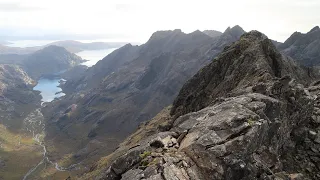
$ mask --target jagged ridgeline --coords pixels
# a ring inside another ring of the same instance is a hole
[[[185,82],[204,66],[211,62],[212,58],[222,51],[224,47],[239,39],[244,32],[241,27],[235,26],[214,37],[209,36],[201,31],[197,31],[187,34],[179,30],[155,32],[145,44],[138,46],[126,45],[113,52],[100,61],[94,66],[90,68],[83,74],[67,81],[61,88],[67,95],[62,99],[49,104],[43,109],[47,124],[45,141],[48,147],[48,152],[53,158],[58,159],[68,156],[71,162],[76,164],[80,162],[84,165],[92,163],[101,157],[114,151],[122,141],[136,129],[140,123],[149,120],[165,107],[171,104]]]
[[[278,47],[285,54],[290,56],[298,61],[298,62],[307,66],[319,66],[320,64],[320,30],[319,26],[316,26],[307,33],[305,34],[298,32],[293,33],[283,44],[279,44]]]
[[[103,158],[92,167],[89,172],[78,178],[82,179],[135,180],[141,179],[158,180],[199,180],[220,179],[231,180],[276,179],[280,180],[293,179],[319,179],[319,161],[320,140],[319,127],[319,83],[313,83],[308,88],[307,85],[319,76],[309,69],[296,64],[292,59],[280,53],[271,40],[258,31],[252,31],[241,36],[240,40],[225,48],[222,53],[215,58],[185,83],[174,101],[173,105],[164,109],[150,121],[141,127],[121,144],[115,152]]]

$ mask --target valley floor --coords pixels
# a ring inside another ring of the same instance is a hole
[[[10,132],[4,125],[0,125],[0,179],[5,179],[3,180],[10,179],[21,179],[29,169],[33,168],[42,158],[43,154],[42,153],[42,147],[30,136],[23,134],[19,134]]]

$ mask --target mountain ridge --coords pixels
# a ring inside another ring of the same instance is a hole
[[[295,59],[300,63],[306,66],[316,66],[320,65],[320,60],[319,62],[320,56],[319,52],[320,46],[320,30],[318,26],[316,26],[307,33],[305,34],[298,32],[293,33],[283,44],[278,45],[278,49],[280,50],[285,54]]]
[[[59,144],[68,147],[70,146],[71,151],[51,152],[47,153],[62,155],[68,153],[74,153],[73,160],[78,162],[92,152],[88,148],[89,142],[95,142],[96,147],[100,146],[96,156],[100,153],[110,153],[116,148],[117,144],[136,128],[139,124],[149,119],[153,116],[160,110],[171,103],[185,81],[205,65],[223,49],[225,44],[231,44],[235,38],[227,35],[221,39],[214,39],[200,31],[193,33],[186,34],[178,30],[173,31],[159,32],[153,34],[148,42],[142,45],[138,46],[127,45],[113,52],[100,61],[94,66],[88,69],[84,75],[78,78],[69,80],[62,87],[68,95],[61,100],[53,103],[44,108],[44,114],[47,120],[47,131],[46,141],[48,146],[54,146]],[[67,108],[72,105],[77,106],[76,110],[70,115],[65,114]],[[78,128],[82,128],[81,134],[76,129]],[[101,146],[107,143],[108,147]],[[104,151],[100,151],[101,147]]]
[[[318,148],[317,139],[320,133],[313,133],[312,139],[308,134],[318,128],[320,124],[316,117],[311,117],[316,110],[313,105],[318,103],[319,87],[315,84],[305,89],[299,82],[306,84],[314,80],[303,67],[295,63],[292,59],[281,54],[267,37],[258,31],[252,31],[243,35],[240,40],[227,47],[215,60],[203,68],[183,86],[172,107],[165,108],[149,122],[141,125],[139,129],[122,143],[115,152],[97,162],[87,174],[82,175],[81,179],[138,179],[142,178],[147,179],[168,180],[179,179],[226,179],[230,180],[249,179],[306,179],[319,177],[316,165],[312,163],[316,153],[312,153],[307,147]],[[311,153],[312,158],[306,156]],[[306,167],[310,171],[305,171]]]
[[[34,53],[29,56],[22,62],[22,66],[30,76],[34,79],[38,80],[41,76],[54,74],[67,69],[75,66],[80,64],[85,61],[80,57],[67,51],[65,48],[53,45],[51,45]],[[41,69],[37,68],[41,66]]]
[[[126,42],[98,42],[84,43],[79,41],[73,40],[65,40],[61,41],[57,41],[40,46],[28,47],[13,47],[9,46],[6,44],[1,44],[0,47],[0,54],[17,54],[21,55],[30,54],[47,47],[52,45],[56,45],[62,47],[66,49],[70,52],[72,53],[76,53],[87,50],[100,50],[104,49],[117,48],[121,46],[126,44]]]
[[[214,30],[205,30],[202,32],[214,38],[219,36],[222,35],[222,32]]]

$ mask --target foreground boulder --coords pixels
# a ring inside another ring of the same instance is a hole
[[[308,177],[302,173],[305,167],[293,167],[299,163],[290,157],[286,157],[286,152],[298,143],[294,137],[290,136],[294,129],[308,121],[313,106],[311,96],[307,95],[304,89],[293,89],[298,93],[291,97],[297,99],[293,103],[301,105],[293,107],[291,104],[257,93],[252,93],[236,97],[228,98],[219,103],[196,112],[187,114],[178,118],[173,124],[173,128],[165,132],[160,132],[147,138],[147,140],[140,142],[139,146],[135,147],[116,159],[102,175],[96,179],[156,179],[162,180],[175,179],[262,179],[272,179],[276,178],[281,179],[286,179],[297,174],[300,176]],[[166,139],[170,139],[171,145],[163,143]],[[180,143],[172,139],[183,137]],[[294,164],[286,164],[287,161],[294,161]],[[291,109],[288,111],[282,111],[285,109]],[[316,168],[310,170],[316,172]],[[158,142],[158,146],[154,145]]]

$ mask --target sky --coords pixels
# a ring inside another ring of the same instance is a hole
[[[16,37],[27,39],[106,39],[112,41],[138,42],[143,43],[148,40],[152,33],[159,30],[166,30],[181,29],[183,32],[188,33],[198,30],[205,30],[209,29],[223,31],[229,26],[240,25],[245,31],[258,30],[264,33],[270,38],[281,42],[288,38],[294,31],[307,32],[315,26],[320,24],[320,0],[223,0],[219,1],[215,0],[0,0],[0,39],[12,39]]]

